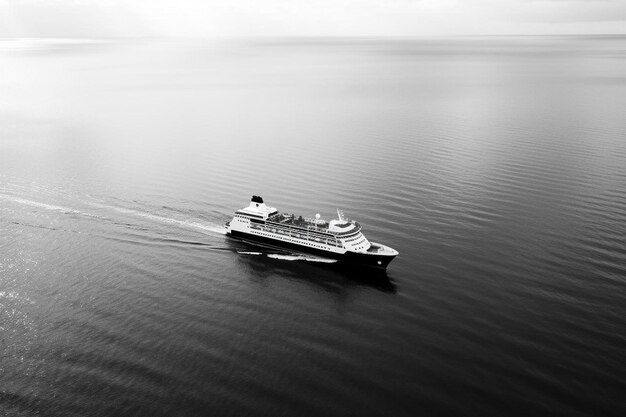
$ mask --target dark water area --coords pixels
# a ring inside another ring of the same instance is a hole
[[[626,37],[522,37],[421,40],[283,39],[261,42],[0,40],[0,416],[335,415],[535,415],[606,416],[626,413]],[[228,240],[222,226],[255,193],[282,211],[331,219],[337,207],[362,224],[365,236],[401,252],[385,273],[361,270]]]

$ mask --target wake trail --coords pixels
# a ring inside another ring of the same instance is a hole
[[[102,209],[115,211],[124,214],[136,217],[140,217],[154,222],[173,225],[184,228],[198,230],[215,234],[225,235],[226,231],[224,227],[220,225],[187,220],[182,220],[158,215],[142,211],[92,202],[88,202],[89,205]],[[0,194],[0,198],[14,203],[69,215],[76,215],[104,220],[115,220],[108,217],[87,212],[60,205],[50,204],[8,195]]]
[[[290,261],[305,261],[309,262],[330,263],[336,263],[338,260],[333,259],[318,257],[303,255],[292,255],[272,254],[268,254],[267,257],[275,259]]]
[[[245,255],[261,256],[264,255],[269,258],[287,261],[304,261],[309,262],[332,263],[336,263],[338,260],[332,259],[312,256],[301,254],[286,254],[268,253],[249,251],[237,251],[238,254]]]
[[[58,212],[65,214],[70,214],[79,215],[87,217],[100,218],[104,217],[67,207],[44,203],[26,199],[10,196],[0,194],[0,198],[7,200],[11,202],[28,206],[39,208],[46,210]]]
[[[183,228],[200,230],[211,233],[225,235],[226,231],[224,227],[216,224],[201,223],[196,221],[184,220],[161,216],[146,212],[117,206],[113,206],[97,203],[89,203],[95,206],[106,209],[110,209],[126,215],[140,217],[154,222],[175,225]]]
[[[87,202],[90,206],[105,210],[111,210],[126,215],[146,219],[153,222],[172,225],[183,228],[198,230],[205,232],[222,235],[226,234],[225,228],[221,225],[202,222],[191,220],[184,220],[162,216],[143,211],[93,202]],[[115,221],[110,217],[95,214],[59,205],[45,203],[27,199],[6,195],[0,194],[0,198],[14,203],[69,215],[76,215],[103,220]],[[303,254],[286,254],[251,251],[235,251],[241,255],[264,256],[274,259],[286,261],[300,261],[326,263],[336,263],[338,260]],[[198,245],[205,245],[199,242],[182,241],[174,239],[166,239],[166,241]],[[216,247],[211,247],[211,249],[222,250],[231,250],[226,248]]]

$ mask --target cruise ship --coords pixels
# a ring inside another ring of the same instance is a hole
[[[235,238],[312,254],[345,262],[376,267],[384,269],[399,253],[395,250],[382,244],[369,241],[361,232],[361,225],[357,222],[346,219],[341,211],[337,210],[339,217],[328,222],[321,219],[318,213],[313,220],[292,214],[280,213],[276,208],[266,205],[260,196],[252,196],[250,204],[246,207],[236,211],[232,220],[225,224],[227,234]]]

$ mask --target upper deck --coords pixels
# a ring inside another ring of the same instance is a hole
[[[292,228],[296,228],[312,232],[327,234],[337,237],[342,237],[358,233],[361,229],[360,223],[346,220],[340,224],[334,224],[334,228],[345,229],[345,231],[336,231],[330,230],[330,225],[328,222],[321,220],[304,218],[301,216],[296,217],[294,214],[277,213],[268,217],[267,221]]]

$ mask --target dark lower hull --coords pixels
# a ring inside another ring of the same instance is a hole
[[[343,254],[339,254],[314,248],[310,248],[300,245],[281,241],[269,238],[231,230],[228,234],[232,237],[248,241],[261,243],[265,245],[307,253],[326,258],[336,259],[341,262],[384,269],[396,256],[389,256],[373,254],[366,254],[350,252]]]

